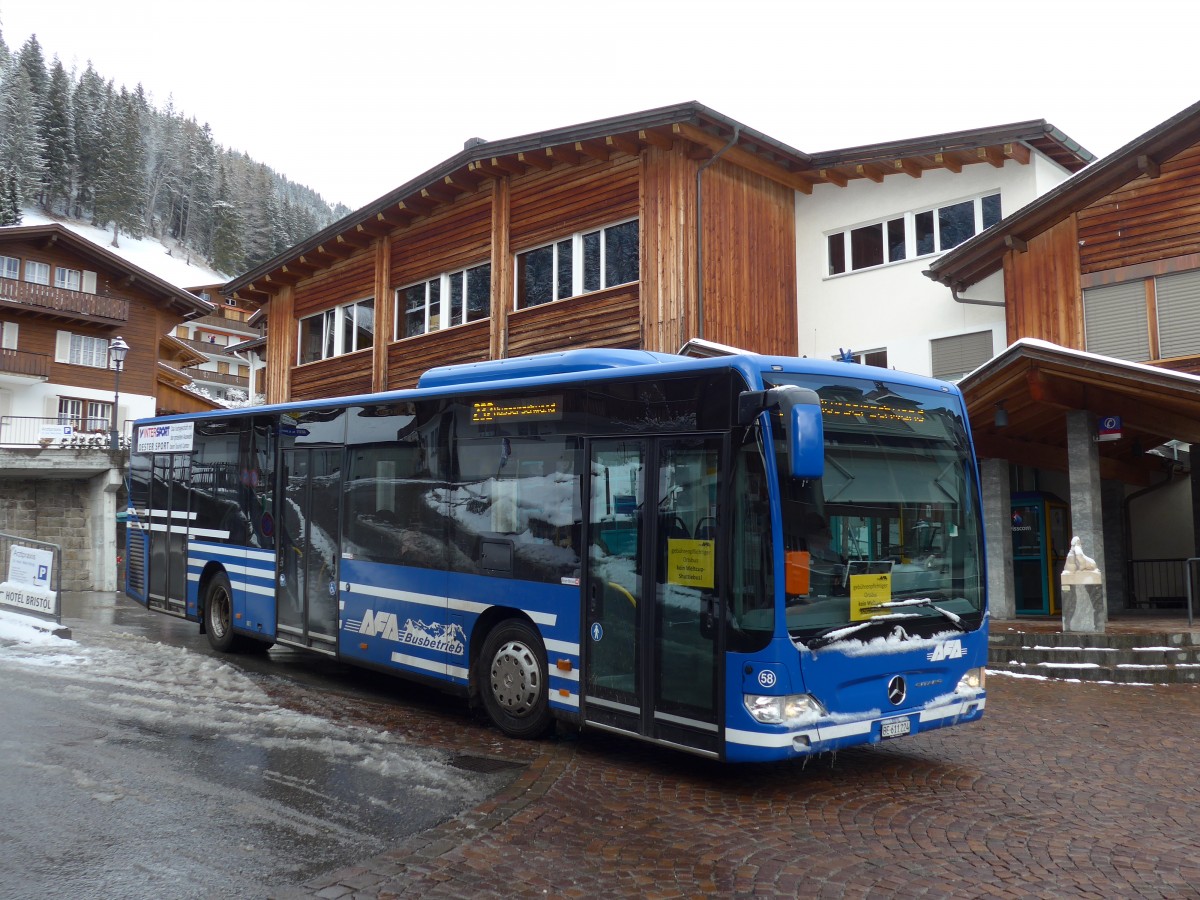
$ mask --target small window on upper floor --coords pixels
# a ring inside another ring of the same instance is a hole
[[[15,280],[19,278],[20,260],[14,257],[0,256],[0,277],[2,277]]]
[[[993,352],[993,332],[989,330],[930,340],[932,377],[952,381],[957,381],[992,358]]]
[[[74,291],[81,291],[82,275],[80,270],[55,266],[54,271],[54,286],[57,288]]]
[[[491,276],[490,262],[441,275],[396,290],[395,340],[412,337],[488,318],[490,314]]]
[[[872,268],[949,250],[999,221],[1001,217],[1000,193],[994,193],[930,209],[908,212],[887,219],[834,232],[827,235],[827,274],[835,275]]]
[[[26,260],[25,265],[24,278],[25,282],[30,283],[46,285],[50,285],[50,264],[30,260]]]
[[[639,222],[635,219],[590,231],[579,232],[551,243],[519,253],[516,257],[517,282],[516,293],[516,308],[522,309],[582,294],[637,281],[640,275]]]
[[[374,345],[374,298],[367,298],[326,310],[299,320],[299,340],[297,364],[309,363],[367,349]]]

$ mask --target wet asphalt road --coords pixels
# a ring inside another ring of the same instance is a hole
[[[193,624],[145,611],[111,593],[65,597],[64,621],[73,631],[74,644],[0,642],[0,898],[53,897],[258,897],[376,853],[477,803],[517,775],[515,766],[486,774],[464,770],[462,757],[412,744],[358,716],[357,707],[373,707],[404,686],[285,649],[247,658],[214,655]],[[413,702],[437,704],[419,691]]]

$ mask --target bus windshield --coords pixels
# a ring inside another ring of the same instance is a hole
[[[788,477],[781,423],[775,422],[775,451],[779,469],[785,563],[786,620],[790,636],[801,642],[877,618],[891,632],[898,624],[908,636],[929,636],[948,629],[971,630],[980,624],[984,603],[982,545],[974,470],[961,401],[955,392],[849,377],[773,374],[768,385],[793,384],[814,390],[820,397],[825,440],[825,475],[819,480],[805,480]]]

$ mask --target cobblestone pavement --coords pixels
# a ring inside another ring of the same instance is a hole
[[[410,740],[459,752],[528,762],[527,768],[508,789],[467,813],[374,858],[272,896],[281,898],[502,897],[691,897],[704,896],[909,897],[1200,897],[1200,687],[1192,685],[1124,686],[1045,681],[996,675],[989,680],[989,704],[983,722],[790,765],[728,767],[595,733],[536,743],[511,742],[460,708],[381,706],[371,711],[379,723]]]

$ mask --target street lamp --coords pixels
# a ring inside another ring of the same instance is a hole
[[[109,344],[110,367],[115,370],[114,400],[112,414],[110,436],[110,449],[114,451],[119,449],[118,413],[119,405],[119,388],[120,376],[129,346],[121,336],[116,336]]]

